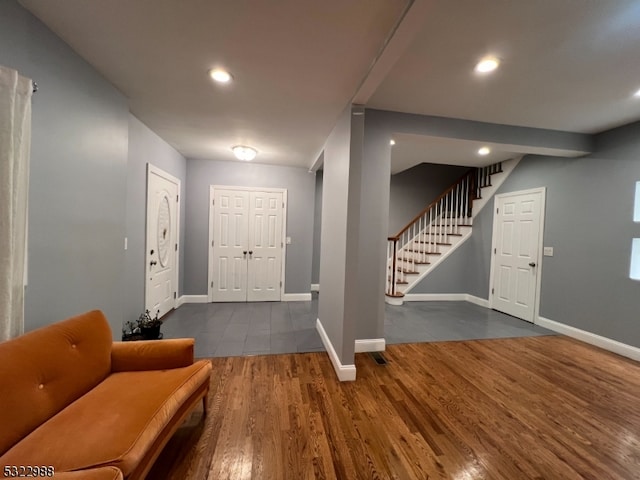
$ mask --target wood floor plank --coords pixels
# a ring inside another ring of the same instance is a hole
[[[625,479],[640,479],[640,364],[563,336],[548,336],[509,339],[391,345],[385,353],[389,365],[379,366],[366,354],[355,355],[358,378],[355,382],[338,383],[326,353],[225,358],[215,358],[207,418],[197,410],[170,441],[151,472],[148,479],[214,480],[223,479],[323,479],[334,480],[371,479],[546,479]]]

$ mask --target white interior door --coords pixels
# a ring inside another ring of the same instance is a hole
[[[241,187],[212,187],[211,196],[211,227],[210,234],[211,242],[210,273],[210,300],[216,302],[273,301],[281,301],[283,260],[283,233],[285,213],[285,191],[272,189],[253,189]]]
[[[214,277],[213,282],[213,301],[220,302],[244,302],[247,298],[247,266],[248,256],[249,192],[241,190],[215,189],[214,193],[213,206],[213,216],[214,220],[213,231],[214,235],[213,246]]]
[[[492,267],[492,308],[530,322],[534,321],[537,306],[536,302],[539,283],[540,262],[539,257],[542,241],[542,227],[544,199],[544,190],[518,192],[496,196],[495,200],[496,212],[494,219],[494,245]]]
[[[282,228],[284,204],[282,192],[268,192],[256,191],[250,193],[249,226],[249,241],[248,280],[247,301],[277,301],[281,299],[280,292],[282,253],[283,246],[282,239]]]
[[[179,213],[179,201],[180,181],[174,177],[148,163],[147,172],[146,238],[145,273],[145,308],[150,311],[153,318],[157,313],[160,318],[174,308],[177,297],[177,265]]]

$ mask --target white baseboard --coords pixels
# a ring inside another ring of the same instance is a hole
[[[311,292],[319,292],[319,288],[320,290],[319,284],[311,284],[311,289],[310,287]]]
[[[342,364],[328,336],[325,331],[319,318],[318,317],[316,324],[316,329],[321,338],[321,339],[333,365],[336,373],[340,381],[355,381],[356,377],[356,369],[355,364],[345,365]]]
[[[466,296],[466,301],[467,301],[486,308],[490,308],[490,304],[488,299],[485,299],[468,294]]]
[[[639,348],[586,331],[539,316],[535,324],[579,340],[634,360],[640,361],[640,348]]]
[[[281,301],[289,302],[296,301],[311,301],[312,297],[311,293],[291,293],[289,294],[285,293],[282,295],[282,299]]]
[[[483,307],[489,307],[489,301],[472,295],[463,293],[441,294],[406,294],[403,298],[404,301],[467,301]]]
[[[181,306],[182,304],[189,303],[208,303],[208,296],[206,295],[182,295],[178,300],[177,304],[179,304],[176,306]]]
[[[371,339],[363,339],[355,340],[355,353],[374,352],[385,351],[386,343],[384,338],[375,338]]]
[[[407,293],[403,298],[404,301],[465,301],[467,295],[462,293],[443,294],[421,293]]]

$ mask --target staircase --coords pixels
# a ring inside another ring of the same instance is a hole
[[[520,160],[517,158],[484,167],[471,169],[446,190],[393,237],[388,237],[387,260],[386,302],[395,305],[402,305],[405,293],[407,293],[451,254],[471,236],[473,219],[495,193]]]

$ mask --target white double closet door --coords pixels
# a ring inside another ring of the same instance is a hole
[[[283,229],[285,214],[285,191],[269,189],[252,189],[237,187],[221,187],[213,186],[211,194],[211,234],[212,240],[210,250],[210,300],[216,302],[273,301],[281,301],[282,264],[284,244],[283,239]]]

